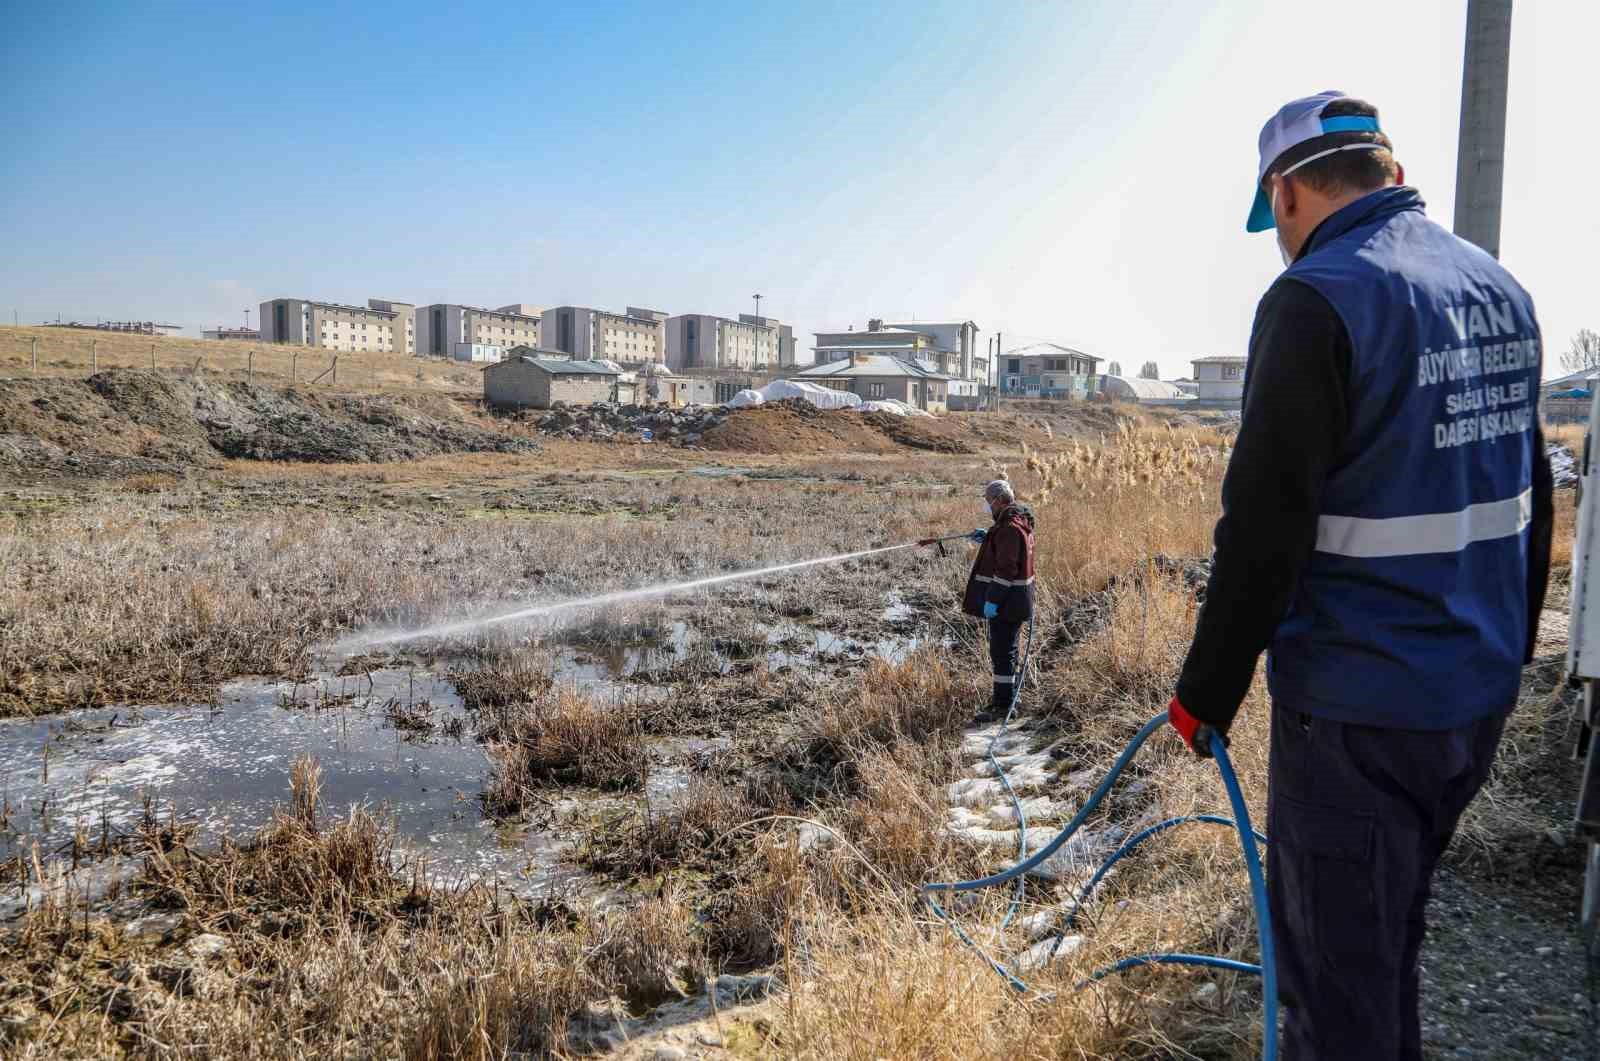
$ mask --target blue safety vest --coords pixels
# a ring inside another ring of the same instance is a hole
[[[1327,218],[1287,275],[1321,292],[1342,319],[1354,349],[1348,387],[1349,429],[1324,489],[1314,551],[1269,650],[1270,693],[1282,705],[1345,723],[1435,731],[1464,725],[1515,704],[1527,634],[1527,574],[1532,474],[1541,350],[1534,309],[1528,294],[1491,256],[1427,219],[1417,191],[1396,186],[1364,197]]]

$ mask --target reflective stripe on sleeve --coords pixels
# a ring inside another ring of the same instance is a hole
[[[1012,675],[1005,675],[995,674],[993,677],[993,684],[1015,684],[1016,678]]]
[[[1019,580],[1009,580],[993,576],[975,575],[973,581],[981,583],[990,583],[1008,587],[1024,587],[1032,584],[1035,579],[1031,577]]]
[[[1517,535],[1531,523],[1531,487],[1514,497],[1470,505],[1460,511],[1378,519],[1324,515],[1318,519],[1316,551],[1360,559],[1458,552],[1474,542],[1488,541]]]

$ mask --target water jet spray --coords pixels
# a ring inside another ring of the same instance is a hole
[[[489,626],[551,616],[570,611],[626,604],[734,582],[852,560],[967,537],[963,534],[891,545],[717,575],[517,608],[511,610],[405,630],[383,630],[350,636],[332,647],[335,653],[352,653],[418,639],[458,636]]]

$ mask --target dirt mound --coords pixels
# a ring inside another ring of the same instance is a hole
[[[422,395],[372,396],[323,395],[300,390],[170,376],[163,373],[129,369],[104,372],[85,380],[55,379],[0,380],[0,464],[41,459],[71,466],[100,466],[108,459],[138,459],[183,464],[221,457],[322,462],[387,462],[451,452],[502,452],[535,450],[534,441],[474,426],[449,399]]]
[[[964,431],[939,419],[902,417],[887,413],[861,413],[849,410],[821,410],[800,399],[791,399],[729,412],[724,422],[705,431],[700,443],[707,449],[767,454],[853,452],[884,453],[907,447],[944,452],[971,452],[971,448],[961,437]]]

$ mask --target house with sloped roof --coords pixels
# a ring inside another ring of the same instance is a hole
[[[920,362],[892,356],[868,354],[850,350],[844,359],[817,364],[794,375],[794,379],[856,394],[864,401],[894,399],[923,410],[938,413],[948,411],[949,386],[956,380]]]
[[[533,353],[516,353],[501,361],[489,364],[483,371],[484,403],[493,408],[523,408],[548,409],[558,402],[569,404],[587,404],[615,400],[621,372],[602,362],[572,360],[548,351]]]

